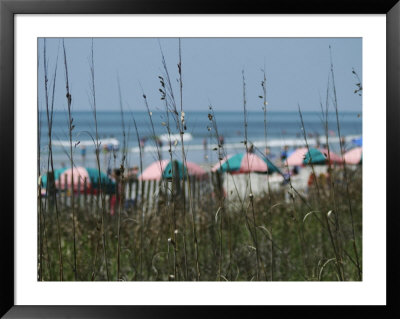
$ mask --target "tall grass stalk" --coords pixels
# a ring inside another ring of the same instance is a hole
[[[249,154],[249,150],[247,134],[247,128],[248,124],[247,119],[247,111],[246,88],[246,84],[245,79],[244,70],[242,70],[242,74],[243,96],[243,103],[244,125],[244,144],[245,146],[248,165],[248,171],[249,193],[250,205],[251,207],[253,223],[254,237],[254,241],[256,253],[256,277],[257,281],[260,280],[260,271],[259,267],[260,261],[259,251],[258,238],[256,227],[256,221],[254,205],[254,197],[252,189],[251,179],[250,174],[250,170],[248,158]],[[247,211],[246,214],[247,216]]]
[[[179,59],[178,70],[179,76],[180,98],[180,103],[181,117],[179,123],[180,123],[179,128],[181,140],[182,155],[182,159],[185,167],[187,167],[187,162],[186,155],[184,147],[184,141],[183,139],[184,131],[186,131],[185,114],[183,110],[183,91],[182,68],[182,57],[181,44],[181,40],[179,37]],[[193,241],[195,250],[196,270],[197,276],[197,280],[200,281],[200,277],[201,275],[199,265],[199,260],[198,245],[196,225],[193,206],[193,201],[191,191],[190,179],[189,177],[188,170],[186,176],[188,187],[189,208],[192,221],[192,225]],[[185,202],[185,174],[184,172],[183,184],[182,189],[183,187],[183,196]]]
[[[330,223],[328,218],[327,213],[323,213],[325,223],[327,231],[328,231],[331,244],[332,247],[335,255],[336,260],[335,267],[336,267],[338,276],[341,281],[343,281],[342,260],[342,259],[339,254],[332,231]],[[302,114],[300,107],[300,105],[298,105],[298,110],[301,122],[301,126],[306,146],[310,156],[310,165],[312,169],[312,172],[314,176],[314,181],[316,185],[318,194],[318,198],[321,198],[321,193],[319,185],[312,160],[312,158],[307,138],[306,130],[304,124],[304,122]]]
[[[163,173],[161,159],[162,159],[161,155],[161,151],[158,143],[156,139],[156,134],[153,120],[153,116],[148,103],[147,97],[142,88],[142,95],[144,102],[148,115],[151,126],[152,134],[154,138],[154,142],[156,147],[157,155],[157,160],[159,163],[160,167],[161,179]],[[176,175],[174,171],[175,168],[172,168],[172,172],[173,180],[172,184],[174,185],[174,178],[179,178],[179,174],[178,173],[178,177],[174,176]],[[174,259],[176,262],[176,251],[175,247],[176,245],[174,244]],[[167,213],[167,207],[165,204],[164,209],[166,215]],[[160,228],[158,232],[158,234],[160,234],[162,230],[162,228]],[[167,189],[167,185],[165,181],[165,189]],[[170,166],[174,166],[172,161]],[[174,279],[176,278],[174,275]],[[174,273],[175,275],[175,270]]]
[[[346,192],[349,210],[351,219],[353,248],[355,253],[356,260],[359,278],[361,281],[362,273],[355,237],[356,239],[355,230],[353,212],[350,195],[349,188],[349,182],[347,169],[345,161],[344,163],[344,177],[346,185]],[[340,150],[342,158],[344,158],[344,147],[340,129],[339,113],[338,108],[338,102],[335,82],[333,62],[332,55],[331,46],[329,46],[330,54],[330,69],[332,80],[333,91],[333,95],[334,99],[333,99],[335,111],[337,128],[339,140]],[[359,80],[358,74],[357,77]],[[361,84],[359,87],[361,88]]]
[[[48,76],[46,52],[46,39],[44,39],[43,51],[44,71],[45,100],[46,106],[46,110],[48,129],[48,138],[49,160],[51,167],[52,180],[54,181],[54,166],[53,162],[52,141],[52,128],[53,118],[54,96],[56,79],[58,59],[58,54],[57,56],[53,82],[53,93],[52,97],[51,106],[49,105],[48,80]],[[54,191],[52,191],[55,209],[56,213],[57,233],[58,246],[59,256],[59,280],[63,282],[63,259],[61,245],[61,232],[59,218],[59,214],[56,195]],[[47,183],[46,192],[49,195],[49,190],[50,178]]]
[[[99,235],[101,236],[103,249],[103,260],[105,265],[106,273],[106,278],[108,282],[110,280],[109,273],[108,264],[107,247],[105,231],[105,220],[106,210],[105,195],[102,187],[103,187],[101,171],[100,156],[100,144],[97,119],[96,89],[95,80],[94,46],[93,39],[92,37],[91,46],[91,50],[89,66],[90,67],[91,93],[92,97],[91,104],[94,120],[95,128],[95,148],[96,162],[98,170],[99,186],[99,195],[101,199],[101,219],[100,224]],[[94,280],[96,275],[96,264],[97,260],[98,244],[95,251],[95,256],[93,266],[92,280]]]
[[[175,191],[174,186],[175,184],[173,180],[170,192],[171,194],[171,201],[167,200],[166,196],[166,204],[168,207],[168,212],[170,212],[170,207],[170,202],[172,202],[172,223],[171,220],[170,213],[169,214],[170,229],[171,233],[170,238],[174,238],[175,245],[173,245],[174,251],[174,271],[173,271],[175,280],[178,280],[177,273],[177,251],[178,249],[177,232],[176,207],[175,202]],[[159,76],[160,83],[161,87],[159,90],[161,93],[161,99],[164,103],[166,117],[166,121],[165,126],[167,131],[168,137],[168,150],[171,166],[173,179],[176,176],[175,165],[172,165],[173,161],[172,148],[170,116],[170,112],[168,104],[165,82],[163,77]],[[187,280],[187,268],[186,266],[185,277]],[[165,181],[165,190],[167,190],[167,184]]]
[[[123,138],[123,145],[121,157],[120,171],[119,186],[118,184],[119,190],[116,192],[119,193],[118,217],[117,234],[117,280],[120,281],[120,260],[121,240],[120,236],[121,230],[121,211],[123,206],[125,194],[125,188],[124,177],[126,154],[127,150],[126,141],[126,135],[124,119],[124,114],[123,110],[121,90],[119,78],[117,79],[118,87],[119,101],[120,107],[121,123]]]
[[[160,48],[162,63],[165,75],[165,91],[166,97],[170,111],[176,124],[180,134],[181,141],[182,157],[182,162],[186,168],[185,156],[184,152],[183,135],[184,133],[181,126],[182,121],[179,117],[179,115],[171,81],[168,69],[163,51],[160,44]],[[188,262],[187,253],[186,230],[186,214],[185,181],[185,177],[184,175],[182,188],[183,192],[182,201],[183,209],[182,207],[183,217],[182,215],[183,227],[182,235],[183,237],[183,247],[185,270],[184,268],[185,280],[187,280],[188,276]],[[180,70],[182,64],[178,64],[178,69]],[[199,279],[199,272],[197,272],[197,276]],[[180,82],[182,81],[180,73]],[[180,83],[180,86],[184,84]]]
[[[218,195],[219,203],[218,208],[216,213],[216,217],[219,217],[220,222],[219,226],[219,241],[218,276],[218,280],[220,281],[222,277],[223,251],[223,218],[225,214],[225,203],[226,199],[223,193],[222,185],[217,185],[218,189],[217,197]],[[218,155],[218,161],[221,168],[223,157],[227,157],[222,143],[220,143],[220,136],[218,132],[218,128],[216,118],[213,109],[212,105],[210,103],[208,117],[212,124],[211,128],[214,130],[216,139]],[[227,215],[228,223],[228,235],[229,257],[229,268],[230,278],[232,281],[232,259],[231,232],[231,227],[229,215]],[[216,171],[217,177],[220,176],[217,180],[221,180],[221,175],[224,173]],[[236,189],[238,197],[239,196],[239,192],[234,182],[234,186]],[[229,162],[226,162],[228,166],[229,171]]]
[[[327,86],[325,106],[325,111],[324,109],[321,102],[320,102],[322,118],[325,135],[325,141],[328,155],[327,159],[328,161],[328,172],[329,176],[330,188],[329,195],[334,214],[335,222],[335,226],[334,230],[337,247],[340,256],[342,256],[342,246],[340,238],[341,233],[340,228],[339,217],[339,213],[337,207],[337,201],[335,189],[335,184],[334,182],[336,178],[334,169],[332,169],[330,148],[329,141],[329,124],[328,120],[329,100],[329,92],[330,86],[329,75],[328,80]],[[343,267],[341,267],[343,273],[343,277],[345,280],[345,275],[343,271]]]
[[[262,108],[264,117],[264,132],[265,152],[266,152],[268,148],[267,137],[267,97],[266,99],[267,91],[266,84],[267,84],[265,67],[265,63],[264,65],[263,74],[263,79],[261,83],[263,94],[262,99],[263,97],[263,104]],[[274,255],[274,249],[273,242],[271,239],[270,244],[270,280],[273,281]],[[269,203],[270,207],[272,206],[271,192],[269,172],[267,172],[267,187]],[[273,211],[269,210],[270,214],[268,223],[271,236],[272,237],[273,230],[272,227],[272,215],[271,217],[272,212]],[[267,154],[264,155],[267,157]]]
[[[72,96],[70,92],[67,59],[65,45],[64,38],[63,43],[64,63],[65,71],[66,93],[67,102],[68,118],[69,131],[70,153],[70,161],[71,169],[73,170],[74,163],[73,160],[73,152],[72,133],[75,127],[73,123],[73,118],[71,113],[72,103]],[[74,277],[76,281],[78,278],[77,262],[76,251],[76,221],[75,217],[74,186],[74,174],[71,174],[71,200],[72,216],[73,238],[73,267]]]
[[[37,145],[38,149],[37,168],[37,175],[38,179],[37,186],[38,215],[37,219],[38,245],[38,281],[42,281],[43,275],[43,244],[42,223],[42,218],[43,212],[41,190],[41,178],[42,180],[41,171],[41,167],[40,162],[41,158],[40,153],[41,155],[41,121],[39,103],[39,93],[37,96],[37,120],[38,134]],[[40,57],[39,52],[38,51],[37,64],[37,68],[39,71],[39,67]]]
[[[218,130],[217,119],[212,105],[210,103],[208,117],[212,126],[208,128],[214,130],[217,145],[219,166],[221,167],[223,158],[227,159],[227,153],[225,149],[223,144],[220,143],[220,135]],[[246,212],[244,200],[241,195],[239,191],[238,186],[233,178],[232,181],[235,191],[237,197],[239,201],[240,207],[240,211],[244,218],[246,227],[254,244],[255,240],[254,237],[254,233],[251,227],[249,219]],[[217,211],[219,212],[220,208],[224,208],[225,199],[221,200],[223,195],[221,190],[219,205]],[[233,257],[230,244],[229,252],[230,256],[229,265],[232,265]],[[220,234],[220,248],[222,245],[222,237],[221,230],[222,232],[222,227],[219,228]],[[230,172],[231,170],[229,163],[229,161],[226,161],[227,167],[227,171]],[[231,239],[232,232],[229,230],[228,238]],[[231,223],[228,215],[228,223]],[[217,262],[222,263],[222,259]],[[217,170],[217,174],[219,173]],[[222,214],[221,217],[222,220]]]
[[[143,260],[142,262],[143,256],[143,237],[144,219],[145,215],[144,217],[143,201],[140,201],[140,211],[141,215],[140,222],[140,244],[139,265],[140,279],[143,280]],[[139,167],[140,175],[142,175],[143,171],[143,158],[142,151],[140,143],[140,136],[138,130],[136,121],[134,116],[132,112],[131,114],[132,120],[134,124],[135,131],[136,133],[137,143],[139,147]],[[137,188],[140,185],[138,184]]]

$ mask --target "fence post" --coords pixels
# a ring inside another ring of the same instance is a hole
[[[85,176],[84,181],[84,207],[86,210],[87,206],[87,179]]]
[[[142,180],[141,183],[141,194],[140,196],[141,206],[144,207],[144,201],[145,185],[145,181]]]
[[[81,189],[80,191],[81,185],[81,179],[79,175],[78,177],[77,192],[77,197],[78,207],[82,206],[80,204],[81,197],[80,199],[80,197]]]
[[[150,180],[148,181],[147,182],[146,199],[146,213],[149,210],[150,206],[150,193],[151,185],[152,181]]]
[[[136,180],[135,183],[135,191],[134,206],[136,209],[138,200],[139,188],[139,180]]]

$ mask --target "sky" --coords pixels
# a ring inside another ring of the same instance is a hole
[[[268,111],[297,111],[298,104],[303,111],[320,111],[320,100],[325,101],[330,65],[330,45],[332,56],[339,111],[362,112],[362,97],[354,93],[358,81],[352,72],[353,68],[362,80],[362,38],[181,38],[183,86],[183,107],[185,111],[207,111],[210,102],[215,111],[243,111],[243,99],[242,70],[245,74],[247,107],[249,111],[261,111],[263,106],[261,81],[264,67],[266,74]],[[121,92],[124,110],[144,111],[145,107],[142,96],[142,87],[152,110],[163,110],[163,102],[159,91],[160,85],[158,76],[164,76],[160,47],[163,51],[176,96],[179,96],[178,74],[179,46],[177,38],[93,38],[97,110],[119,110],[118,77],[121,87]],[[89,64],[92,38],[65,38],[65,44],[73,111],[91,111],[90,96],[90,71]],[[67,110],[64,63],[61,38],[46,39],[46,52],[50,83],[52,79],[57,64],[57,75],[55,91],[55,110]],[[43,59],[44,55],[44,38],[38,38],[38,88],[40,109],[45,109]]]

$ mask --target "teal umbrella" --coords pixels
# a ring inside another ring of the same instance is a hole
[[[309,164],[320,165],[324,165],[328,163],[328,159],[329,157],[331,163],[343,163],[343,162],[342,158],[338,155],[332,152],[325,149],[322,149],[310,148],[308,152],[306,154],[303,163],[305,165]]]
[[[187,176],[187,175],[199,177],[207,175],[203,168],[196,164],[192,162],[186,162],[186,168],[181,161],[173,160],[174,161],[167,160],[163,160],[154,162],[147,167],[142,173],[139,177],[139,180],[151,180],[172,179],[174,174],[174,169],[176,169],[175,175],[181,179]]]
[[[228,157],[220,163],[217,163],[212,169],[212,171],[227,172],[234,174],[240,174],[253,172],[258,173],[268,173],[279,172],[279,169],[270,161],[264,157],[262,158],[253,153],[241,153]]]
[[[55,181],[59,179],[60,175],[65,172],[68,168],[64,168],[66,167],[54,170],[54,179]],[[41,182],[41,187],[44,189],[48,188],[47,187],[47,174],[49,173],[44,173],[46,174],[42,175]]]
[[[180,180],[181,179],[187,176],[188,173],[186,168],[183,164],[182,162],[175,160],[171,161],[169,161],[162,173],[162,178],[167,179],[172,179],[173,177],[173,169],[177,167],[178,172]],[[175,167],[172,165],[176,165]]]
[[[100,184],[103,191],[107,193],[115,193],[116,189],[115,181],[110,178],[107,174],[101,171],[99,177],[99,170],[96,168],[74,167],[74,169],[66,168],[59,169],[54,171],[55,186],[59,189],[65,189],[66,187],[71,188],[72,180],[72,175],[73,177],[74,183],[73,187],[76,192],[79,188],[81,192],[85,191],[85,187],[84,182],[86,179],[86,192],[91,193],[91,192],[96,193],[100,188]],[[45,190],[47,186],[47,174],[42,177],[42,189]]]
[[[116,185],[115,181],[108,176],[105,172],[101,171],[100,172],[101,183],[104,191],[108,193],[115,193],[116,189]],[[88,173],[91,187],[96,190],[99,189],[100,183],[99,175],[99,171],[98,168],[85,168]]]
[[[268,158],[264,157],[263,159],[267,164],[268,168],[268,172],[266,173],[271,174],[276,172],[280,173],[280,172],[279,168],[272,163]]]

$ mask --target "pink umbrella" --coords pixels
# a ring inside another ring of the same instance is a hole
[[[243,156],[243,158],[240,169],[238,172],[232,172],[235,174],[245,173],[254,172],[266,172],[268,171],[268,167],[267,163],[258,156],[252,153],[248,153]]]
[[[222,162],[215,165],[212,170],[217,171],[218,170],[224,172],[228,172],[232,174],[240,174],[252,172],[264,173],[268,172],[268,166],[266,162],[261,158],[253,153],[239,153],[223,160]]]
[[[353,164],[355,165],[360,163],[362,159],[362,147],[355,147],[344,154],[344,160],[346,163],[347,164]]]
[[[157,161],[148,166],[139,177],[139,180],[160,180],[162,177],[165,169],[166,169],[170,162],[170,160],[160,160],[162,161]],[[187,170],[189,175],[193,175],[197,177],[203,176],[207,173],[206,172],[202,167],[192,162],[187,162]]]
[[[162,161],[157,161],[148,166],[139,177],[139,180],[160,180],[163,172],[165,168],[168,164],[170,160],[160,160]]]
[[[294,151],[286,160],[287,165],[290,166],[299,166],[303,165],[303,162],[305,157],[308,152],[308,148],[306,147],[302,147],[304,148],[299,148]],[[341,163],[343,162],[342,158],[338,155],[329,150],[329,155],[331,163]],[[324,148],[320,148],[319,151],[324,154],[327,159],[328,157],[328,150]]]
[[[205,170],[202,167],[195,163],[191,162],[186,162],[186,166],[188,170],[189,175],[199,176],[203,176],[207,174]]]
[[[232,154],[227,156],[226,157],[213,166],[211,170],[212,172],[216,172],[227,160],[233,156]]]
[[[330,162],[333,163],[343,163],[343,159],[338,155],[330,150],[329,149],[329,154]],[[325,149],[319,149],[326,157],[328,160],[328,150],[324,148]]]
[[[287,157],[286,162],[288,166],[299,166],[303,165],[303,163],[305,156],[308,151],[309,150],[305,147],[301,148],[299,148],[295,150],[292,154]]]
[[[83,192],[84,188],[84,181],[86,178],[87,184],[89,184],[90,178],[87,170],[83,167],[74,167],[73,169],[69,169],[64,172],[60,175],[59,179],[55,181],[56,187],[60,189],[64,187],[65,189],[65,182],[67,183],[68,189],[70,189],[72,184],[72,177],[73,175],[74,183],[74,191],[78,191],[78,185],[80,186],[79,191]]]
[[[85,191],[85,179],[86,181],[86,192],[91,193],[89,192],[97,193],[100,187],[100,180],[102,185],[103,191],[114,193],[115,191],[115,181],[108,176],[104,172],[100,172],[100,176],[97,168],[74,167],[73,169],[68,169],[62,172],[58,177],[55,182],[56,187],[59,189],[72,188],[72,175],[73,177],[73,188],[76,193],[78,190],[81,192]]]

